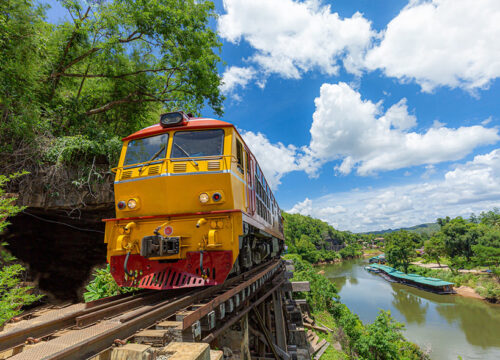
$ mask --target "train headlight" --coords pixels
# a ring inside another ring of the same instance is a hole
[[[122,210],[126,207],[126,203],[124,201],[120,201],[117,203],[117,207],[121,210]]]
[[[162,114],[160,117],[160,125],[163,127],[167,127],[185,125],[188,119],[186,115],[182,112],[178,111],[180,112],[174,112]]]
[[[129,201],[128,199],[127,205],[129,209],[133,209],[136,208],[137,204],[137,201],[134,199],[130,199]]]
[[[210,197],[209,196],[207,193],[202,193],[199,195],[199,199],[200,203],[205,204],[209,201]]]

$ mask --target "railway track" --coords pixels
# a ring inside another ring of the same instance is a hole
[[[260,303],[266,298],[265,293],[281,285],[285,278],[275,276],[284,269],[281,260],[273,260],[236,277],[229,279],[222,285],[192,290],[147,291],[131,296],[119,296],[100,300],[86,304],[75,304],[56,312],[49,312],[44,315],[20,322],[0,333],[0,359],[20,360],[25,359],[88,359],[108,350],[114,344],[122,344],[131,339],[139,332],[146,342],[166,342],[165,338],[155,338],[155,332],[142,331],[162,324],[174,328],[178,340],[210,342],[228,326],[250,310],[250,299],[260,293]]]

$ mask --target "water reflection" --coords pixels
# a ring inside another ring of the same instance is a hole
[[[362,268],[367,263],[359,260],[324,266],[325,276],[335,283],[342,301],[365,322],[372,322],[380,309],[389,310],[397,320],[406,323],[406,334],[407,338],[425,347],[428,346],[432,348],[431,358],[436,359],[450,359],[456,360],[459,355],[464,359],[500,359],[500,306],[489,304],[481,300],[466,298],[455,295],[439,295],[396,283],[389,283],[379,276],[366,271]]]
[[[395,289],[393,296],[392,305],[404,316],[407,323],[412,323],[423,324],[425,323],[427,311],[429,307],[429,302],[423,302],[422,298],[419,297],[411,293],[404,289]]]
[[[336,287],[338,292],[340,292],[346,283],[347,281],[347,276],[340,276],[333,279],[330,279],[330,281],[334,283]]]
[[[500,347],[500,331],[499,327],[500,321],[500,314],[497,310],[485,303],[472,303],[466,299],[458,297],[454,297],[454,303],[451,307],[450,303],[439,304],[436,309],[439,314],[448,321],[450,325],[455,323],[459,325],[466,337],[467,341],[471,344],[485,348],[493,346]]]

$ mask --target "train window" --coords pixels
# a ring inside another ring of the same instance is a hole
[[[129,141],[123,166],[141,163],[154,160],[160,158],[165,158],[166,154],[166,150],[168,141],[168,134],[164,134],[155,136],[139,139]]]
[[[236,153],[238,169],[242,172],[243,172],[243,148],[241,143],[237,138],[236,143]]]
[[[223,154],[224,130],[220,129],[213,130],[189,131],[182,131],[174,133],[171,158],[202,157],[207,156],[215,156]]]

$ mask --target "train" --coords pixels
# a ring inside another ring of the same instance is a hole
[[[234,125],[228,122],[208,118],[194,117],[181,111],[162,114],[158,123],[143,129],[124,138],[118,166],[113,169],[116,218],[105,219],[105,242],[107,246],[107,258],[111,273],[119,286],[163,290],[218,285],[234,274],[239,274],[267,261],[280,256],[284,247],[283,219],[277,202],[255,157]]]

